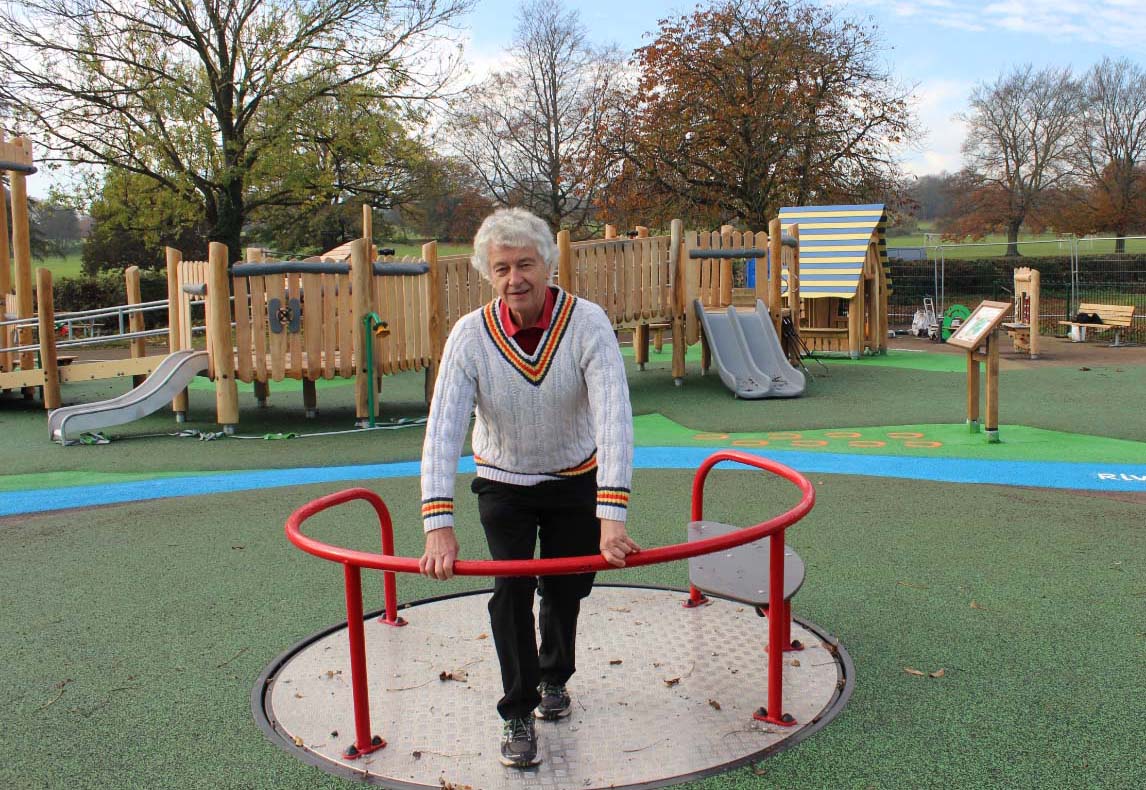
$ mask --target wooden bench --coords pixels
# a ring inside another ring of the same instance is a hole
[[[1103,323],[1090,323],[1071,321],[1059,321],[1059,325],[1065,325],[1078,330],[1078,342],[1085,341],[1086,330],[1091,329],[1098,333],[1114,329],[1114,342],[1110,345],[1116,347],[1121,345],[1121,330],[1130,328],[1135,309],[1134,305],[1111,305],[1087,303],[1080,303],[1078,312],[1098,315]]]

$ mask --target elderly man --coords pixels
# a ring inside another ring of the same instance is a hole
[[[459,549],[454,529],[453,500],[457,464],[472,412],[476,415],[472,439],[477,475],[472,484],[491,556],[496,559],[532,559],[539,540],[541,558],[602,554],[612,566],[624,566],[626,556],[640,549],[625,531],[633,448],[631,411],[625,371],[610,321],[600,307],[550,284],[558,256],[552,234],[545,222],[523,209],[507,209],[488,216],[475,235],[472,265],[492,283],[496,299],[459,319],[448,336],[432,402],[422,456],[422,508],[426,544],[419,566],[424,576],[450,579]],[[594,574],[497,578],[488,607],[504,693],[496,707],[503,720],[500,755],[505,766],[528,767],[540,762],[533,719],[557,720],[569,714],[571,701],[565,686],[575,670],[575,640],[580,601],[591,592]],[[533,614],[534,591],[540,588],[539,651]]]

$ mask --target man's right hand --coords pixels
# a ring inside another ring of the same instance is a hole
[[[419,561],[419,571],[424,576],[441,580],[447,580],[454,575],[453,567],[459,551],[459,546],[452,526],[432,530],[425,535],[425,550]]]

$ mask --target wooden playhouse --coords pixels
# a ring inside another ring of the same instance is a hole
[[[865,351],[875,354],[886,353],[888,297],[887,259],[885,237],[886,212],[883,204],[790,207],[781,208],[779,216],[783,232],[797,236],[799,243],[795,275],[797,279],[799,309],[791,304],[793,314],[799,314],[799,334],[811,352],[846,352],[852,358],[859,358]],[[790,273],[785,272],[785,280],[791,280]]]

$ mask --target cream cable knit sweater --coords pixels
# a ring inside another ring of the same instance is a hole
[[[453,526],[453,499],[457,464],[472,412],[476,413],[472,442],[478,476],[523,486],[596,471],[598,487],[597,516],[622,521],[626,520],[633,454],[632,416],[624,367],[612,327],[601,307],[559,290],[550,325],[533,354],[526,356],[500,326],[497,300],[464,316],[455,324],[446,342],[427,425],[421,468],[422,508],[425,531]]]

